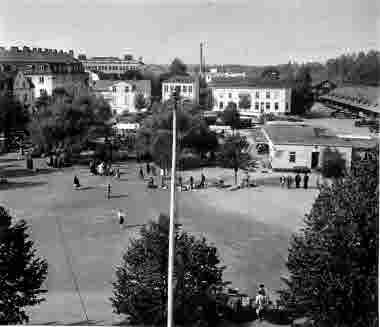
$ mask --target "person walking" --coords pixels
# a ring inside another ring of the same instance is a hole
[[[178,181],[181,192],[182,191],[183,185],[182,181],[182,177],[181,174],[178,178]]]
[[[301,178],[300,174],[298,172],[295,177],[295,180],[296,188],[300,188]]]
[[[150,164],[148,163],[146,163],[146,169],[147,175],[149,175],[151,171]]]
[[[285,181],[286,179],[284,175],[283,174],[280,178],[280,182],[281,188],[284,188],[285,186]]]
[[[164,188],[165,187],[164,178],[164,171],[161,167],[160,169],[160,173],[161,183],[161,188]]]
[[[120,169],[118,168],[116,168],[116,178],[119,179],[120,179]]]
[[[79,179],[76,174],[74,177],[73,183],[74,187],[79,188],[81,186],[79,180]]]
[[[190,176],[190,189],[193,190],[194,188],[194,180],[193,176]]]
[[[206,180],[206,178],[204,174],[202,172],[201,176],[201,180],[200,185],[201,188],[205,188]]]
[[[144,173],[142,167],[140,167],[139,170],[139,177],[142,179],[144,179]]]
[[[111,197],[111,185],[112,184],[108,183],[107,188],[107,199],[109,200]]]
[[[307,189],[308,187],[308,185],[309,177],[307,173],[306,172],[304,176],[303,183],[304,189]]]
[[[261,289],[259,289],[258,293],[255,300],[256,308],[256,313],[260,321],[264,320],[264,315],[266,308],[267,305],[266,300],[265,291]]]
[[[117,213],[120,226],[121,225],[123,225],[125,220],[125,216],[126,216],[124,212],[120,209],[118,209],[118,213]]]

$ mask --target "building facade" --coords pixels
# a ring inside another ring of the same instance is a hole
[[[137,96],[143,96],[147,106],[150,102],[151,92],[151,87],[150,80],[122,81],[99,80],[94,82],[94,86],[92,87],[92,91],[98,96],[102,97],[110,104],[112,112],[117,115],[121,114],[125,112],[129,112],[133,113],[139,111],[136,107],[136,100]]]
[[[0,70],[5,71],[13,71],[17,70],[22,72],[34,85],[34,98],[37,98],[44,94],[52,95],[55,88],[64,88],[76,94],[82,90],[88,88],[88,76],[79,60],[74,58],[74,54],[72,50],[65,52],[61,50],[23,47],[21,50],[17,47],[12,47],[8,50],[0,46]]]
[[[27,108],[31,107],[34,103],[35,98],[34,95],[34,86],[30,79],[26,78],[24,74],[20,71],[12,71],[8,72],[0,72],[0,96],[11,96],[15,100],[22,104]]]
[[[172,95],[176,88],[176,87],[180,87],[180,95],[182,99],[190,101],[197,104],[199,103],[199,82],[196,77],[186,76],[174,76],[162,82],[162,101],[164,102],[170,99]]]
[[[123,56],[123,58],[113,57],[98,57],[86,58],[86,56],[82,54],[77,57],[82,63],[86,70],[100,72],[108,74],[118,74],[120,75],[128,71],[134,71],[141,70],[144,65],[141,57],[137,60],[133,58],[133,55],[128,54]]]
[[[329,131],[302,124],[276,124],[266,125],[262,130],[267,140],[269,147],[269,158],[272,169],[293,169],[297,167],[306,167],[310,169],[320,169],[323,163],[325,150],[328,148],[338,151],[346,162],[346,169],[350,170],[352,159],[352,151],[354,144],[349,140],[336,136]]]
[[[212,91],[213,101],[213,110],[218,111],[223,111],[231,101],[235,104],[240,113],[252,116],[259,116],[263,114],[273,113],[274,114],[283,114],[290,113],[291,107],[291,87],[284,83],[275,81],[271,82],[250,82],[246,80],[229,80],[216,80],[209,84]]]

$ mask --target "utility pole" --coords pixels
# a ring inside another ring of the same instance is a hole
[[[173,281],[174,265],[175,243],[174,227],[175,227],[174,217],[175,213],[175,190],[176,168],[176,119],[177,103],[179,99],[180,95],[180,88],[176,86],[176,89],[173,95],[174,97],[174,103],[173,116],[172,127],[173,131],[172,142],[172,161],[171,172],[170,205],[169,238],[168,268],[168,292],[167,315],[167,327],[173,327],[173,312],[174,296]]]

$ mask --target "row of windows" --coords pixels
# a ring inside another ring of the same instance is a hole
[[[279,97],[279,91],[275,91],[271,92],[269,91],[265,91],[265,98],[268,99],[275,98],[273,99],[278,99]],[[264,92],[256,91],[255,94],[255,98],[258,99],[260,98],[260,95],[264,96]],[[228,98],[231,99],[233,98],[232,93],[228,93]],[[224,97],[224,94],[219,94],[219,97],[222,98]],[[247,96],[250,98],[250,97],[249,93]],[[241,97],[241,95],[238,96]]]
[[[258,103],[260,102],[255,102],[254,108],[256,111],[260,110],[264,110],[264,104],[266,110],[270,110],[271,108],[271,103],[269,102],[263,103],[265,102]],[[279,103],[277,102],[275,102],[273,107],[275,111],[279,110]],[[223,109],[224,108],[224,104],[225,103],[221,102],[219,104],[219,109]],[[288,105],[286,102],[286,109]]]
[[[139,68],[135,66],[120,66],[118,65],[114,66],[102,65],[104,66],[90,65],[86,65],[86,66],[89,70],[102,71],[123,71],[132,70],[136,70]]]
[[[137,86],[133,85],[131,90],[129,86],[125,86],[124,88],[124,92],[126,92],[126,93],[131,91],[135,91],[136,87]],[[112,87],[112,92],[115,92],[113,93],[117,92],[117,87],[115,86]]]
[[[51,64],[50,66],[50,70],[55,73],[66,73],[70,71],[74,72],[78,72],[82,71],[82,66],[79,64]],[[48,64],[44,64],[42,65],[32,65],[32,70],[36,70],[44,72],[48,72],[49,70],[49,66]]]
[[[181,91],[183,93],[192,93],[193,91],[193,86],[191,85],[185,86],[187,85],[183,85]],[[169,91],[169,85],[164,85],[164,93],[168,93]],[[175,90],[175,86],[171,85],[170,87],[170,91],[172,94]]]

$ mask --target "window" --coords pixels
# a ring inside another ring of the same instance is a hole
[[[189,85],[188,88],[188,92],[191,93],[192,93],[192,85]]]
[[[40,89],[40,96],[42,96],[46,94],[46,90],[44,89]]]
[[[28,96],[25,92],[23,99],[23,102],[27,102],[28,100]]]
[[[258,91],[255,92],[255,97],[258,99],[260,96],[260,92]]]
[[[229,93],[228,96],[231,100],[232,97],[232,93]]]
[[[291,163],[295,163],[296,161],[296,152],[289,152],[289,162]]]
[[[174,86],[172,84],[170,87],[170,91],[171,93],[174,92]]]
[[[260,109],[263,110],[264,110],[264,102],[261,102],[260,105]]]
[[[286,106],[285,107],[286,111],[288,111],[288,107],[289,107],[288,103],[286,101]]]
[[[126,86],[124,91],[127,92],[129,92],[129,88],[130,87]]]
[[[268,90],[266,93],[266,98],[269,99],[270,99],[270,93]]]
[[[166,93],[170,90],[169,89],[168,85],[164,85],[164,93]]]
[[[42,84],[44,83],[44,78],[45,77],[41,76],[39,78],[39,83]]]
[[[266,110],[270,110],[270,103],[268,102],[267,101],[265,105],[266,109]]]
[[[185,85],[183,85],[182,89],[183,93],[187,93],[187,86]]]
[[[223,109],[223,102],[220,102],[219,105],[219,109]]]
[[[112,92],[116,92],[117,90],[116,91],[116,86],[113,86],[112,88]]]
[[[279,110],[279,103],[277,102],[274,103],[274,108],[276,111]]]
[[[255,102],[255,110],[258,111],[259,109],[259,102]]]

